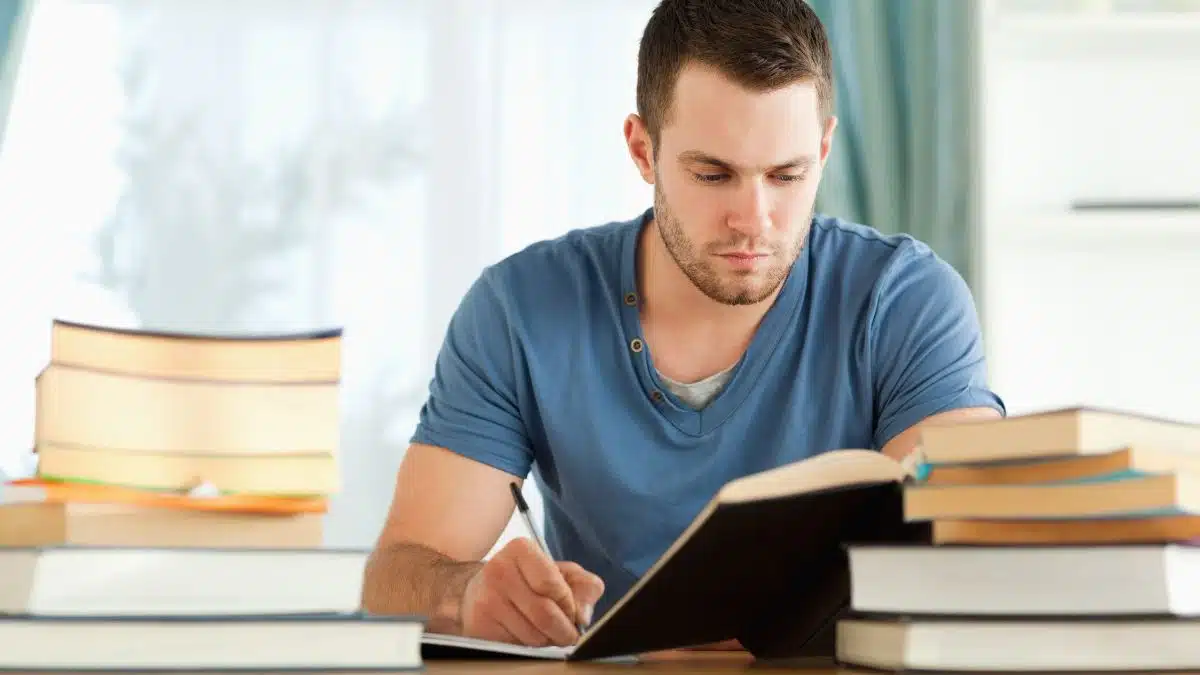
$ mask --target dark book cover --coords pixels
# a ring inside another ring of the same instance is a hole
[[[928,523],[904,523],[901,482],[851,486],[743,503],[721,503],[671,557],[611,609],[577,647],[569,660],[586,660],[698,645],[736,638],[757,658],[833,657],[836,620],[848,611],[850,592],[847,546],[857,543],[928,542],[931,538]]]

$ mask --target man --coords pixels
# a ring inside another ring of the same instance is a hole
[[[834,136],[830,51],[819,20],[802,0],[662,0],[645,28],[639,55],[636,114],[625,120],[625,138],[636,169],[655,190],[654,207],[635,219],[576,231],[530,247],[486,269],[464,298],[450,324],[416,433],[399,472],[392,509],[366,571],[363,600],[368,612],[425,614],[431,630],[534,645],[571,644],[579,637],[576,626],[607,610],[665,550],[722,484],[737,477],[839,448],[868,447],[900,459],[914,449],[919,424],[932,418],[1003,415],[1002,401],[987,389],[980,331],[969,290],[955,271],[919,242],[812,212],[815,196]],[[532,470],[540,480],[546,511],[546,536],[553,560],[527,539],[516,539],[483,563],[514,511],[509,482],[521,482]]]

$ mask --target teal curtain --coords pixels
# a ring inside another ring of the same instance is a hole
[[[825,25],[833,49],[838,129],[817,204],[818,210],[894,233],[908,233],[928,244],[976,288],[976,203],[972,59],[971,48],[977,2],[966,0],[808,0]]]
[[[2,144],[12,102],[14,88],[30,16],[32,12],[34,0],[0,0],[0,147]]]
[[[11,105],[12,94],[20,55],[23,50],[23,45],[33,0],[0,0],[0,147],[2,145],[9,112]],[[10,479],[0,466],[0,485]]]

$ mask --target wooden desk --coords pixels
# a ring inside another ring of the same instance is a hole
[[[687,673],[691,675],[723,675],[740,672],[795,673],[809,675],[860,675],[862,671],[840,668],[828,661],[790,662],[757,662],[746,654],[735,652],[664,652],[646,656],[639,663],[606,663],[542,661],[528,660],[426,661],[426,671],[432,675],[476,675],[510,673],[517,675],[637,675],[641,673]]]
[[[475,675],[509,673],[516,675],[608,675],[616,673],[635,675],[642,673],[652,673],[700,675],[727,675],[731,673],[795,673],[799,675],[863,675],[860,671],[841,670],[836,668],[810,668],[757,664],[736,664],[678,663],[666,665],[662,664],[603,664],[554,662],[544,663],[450,662],[428,662],[424,671],[432,675]]]
[[[515,659],[454,661],[446,660],[429,660],[425,662],[424,672],[433,675],[497,675],[504,674],[527,675],[633,675],[650,674],[727,675],[733,673],[751,673],[760,672],[766,675],[784,675],[792,673],[799,675],[872,675],[869,671],[840,668],[828,663],[791,664],[755,662],[751,659],[737,655],[689,655],[680,657],[671,655],[649,659],[636,663],[614,663],[570,662]],[[34,673],[13,673],[10,675],[59,675],[41,671]],[[378,675],[395,675],[395,671],[381,671]],[[206,671],[198,671],[190,675],[211,675]],[[64,671],[60,675],[70,675],[78,671]],[[323,675],[319,670],[311,675]],[[183,671],[174,675],[189,675]]]
[[[568,662],[530,659],[425,660],[424,672],[433,675],[497,675],[504,674],[527,675],[637,675],[647,674],[682,675],[723,675],[760,672],[766,675],[873,675],[871,671],[841,668],[826,661],[796,662],[792,663],[756,662],[746,654],[737,652],[672,652],[649,654],[637,663]],[[209,675],[209,671],[178,671],[173,675]],[[29,673],[14,672],[9,675],[60,675],[44,671]],[[379,675],[394,675],[395,671],[380,671]],[[62,671],[61,675],[70,675],[79,671]],[[323,675],[322,671],[314,671],[310,675]],[[374,675],[363,671],[362,675]],[[269,671],[261,675],[272,675]]]

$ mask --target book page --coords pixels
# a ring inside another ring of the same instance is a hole
[[[422,644],[427,645],[472,651],[554,660],[564,660],[573,652],[573,647],[532,647],[496,641],[492,641],[455,635],[426,632],[422,638]]]
[[[879,452],[863,449],[840,449],[822,453],[806,459],[757,473],[732,481],[724,486],[717,497],[723,502],[750,501],[817,491],[833,487],[875,482],[904,480],[909,468]]]

